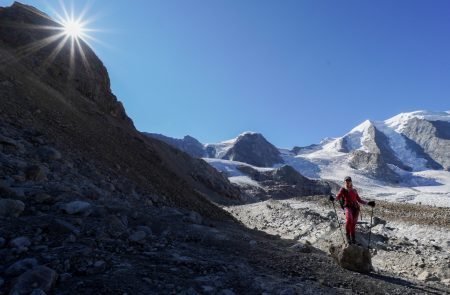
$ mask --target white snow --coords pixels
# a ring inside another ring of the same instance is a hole
[[[303,149],[296,156],[288,149],[279,149],[285,163],[293,167],[306,177],[317,179],[325,179],[334,181],[340,185],[343,181],[344,177],[348,175],[352,177],[354,184],[358,189],[361,195],[367,199],[378,199],[397,202],[419,203],[446,207],[450,207],[450,172],[439,170],[426,170],[426,160],[407,148],[406,142],[401,132],[411,118],[417,118],[429,120],[440,120],[450,122],[450,111],[441,112],[417,111],[408,113],[402,113],[384,121],[372,121],[366,120],[342,137],[336,138],[326,138],[320,144]],[[353,169],[348,165],[350,153],[342,152],[342,145],[344,141],[349,151],[360,150],[367,151],[366,142],[371,139],[368,133],[368,129],[372,125],[387,136],[390,146],[400,160],[406,165],[412,168],[412,172],[405,171],[395,166],[389,165],[392,169],[402,176],[402,182],[397,185],[388,184],[365,176],[363,171]],[[204,159],[218,170],[227,172],[233,182],[244,185],[257,185],[236,168],[240,165],[249,166],[259,171],[266,171],[274,169],[255,167],[245,163],[216,159],[205,159]],[[214,146],[218,147],[219,154],[224,154],[237,140],[239,136],[234,139],[222,142]]]
[[[395,131],[400,132],[404,129],[409,120],[413,118],[423,119],[431,121],[445,121],[450,122],[450,111],[442,112],[434,112],[421,110],[419,111],[410,112],[406,113],[402,113],[384,121],[387,126],[395,130]]]

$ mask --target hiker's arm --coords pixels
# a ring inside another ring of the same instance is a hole
[[[368,202],[360,198],[360,197],[356,190],[355,189],[356,197],[357,201],[362,204],[365,205],[367,205]]]

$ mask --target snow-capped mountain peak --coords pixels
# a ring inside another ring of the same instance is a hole
[[[423,110],[418,111],[401,113],[388,119],[384,121],[384,124],[390,128],[394,129],[397,132],[402,132],[405,128],[410,120],[414,118],[430,121],[443,121],[450,122],[450,111],[439,112],[435,112]]]

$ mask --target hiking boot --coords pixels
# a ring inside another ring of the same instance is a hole
[[[351,245],[352,244],[352,240],[350,236],[348,235],[347,234],[346,238],[348,245]]]

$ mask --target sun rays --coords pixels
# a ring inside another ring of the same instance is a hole
[[[89,72],[90,70],[86,52],[87,46],[93,49],[92,42],[100,43],[92,34],[98,30],[93,29],[90,27],[95,18],[87,18],[89,5],[85,5],[79,13],[76,13],[72,1],[70,4],[70,8],[66,6],[67,2],[59,0],[60,8],[48,7],[54,19],[24,4],[23,8],[50,20],[54,24],[43,25],[39,25],[19,23],[15,24],[11,23],[7,25],[13,28],[40,31],[45,33],[42,38],[21,46],[15,49],[14,59],[18,58],[21,59],[37,52],[45,48],[51,49],[44,51],[48,54],[42,62],[41,67],[43,69],[47,68],[58,56],[64,50],[69,53],[69,77],[74,71],[76,66],[81,65]],[[4,65],[10,62],[14,60],[7,60],[0,58],[0,62]]]

